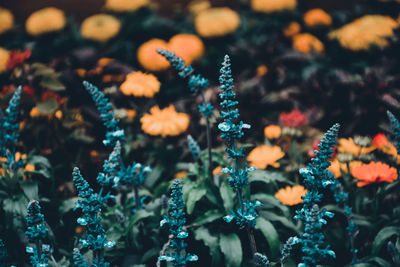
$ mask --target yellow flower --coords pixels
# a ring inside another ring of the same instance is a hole
[[[146,133],[154,136],[161,135],[162,137],[171,136],[176,136],[186,131],[189,125],[190,118],[188,114],[176,112],[175,108],[172,104],[168,107],[160,110],[159,106],[155,106],[150,109],[150,114],[145,114],[140,120],[142,124],[142,130]]]
[[[347,153],[355,155],[353,156],[358,156],[361,154],[367,154],[371,152],[376,149],[374,146],[366,147],[361,147],[355,144],[352,138],[347,138],[349,139],[344,138],[340,138],[339,141],[338,148],[338,152],[341,153]]]
[[[395,20],[388,16],[376,15],[366,15],[336,30],[329,33],[329,38],[338,40],[339,44],[343,47],[354,51],[367,50],[373,45],[384,47],[388,46],[389,42],[384,37],[389,37],[395,35],[393,30],[399,27],[399,23],[395,21]]]
[[[293,37],[293,49],[305,54],[307,54],[313,51],[313,52],[320,53],[324,51],[324,46],[322,42],[319,39],[312,35],[308,33],[301,33],[303,34],[298,34]]]
[[[297,4],[297,0],[251,0],[251,6],[253,10],[258,12],[269,13],[282,11],[287,10],[293,10],[296,8]]]
[[[276,139],[280,137],[282,132],[281,127],[278,125],[270,125],[264,128],[264,136],[269,139]]]
[[[104,6],[106,10],[108,10],[116,12],[132,12],[137,10],[148,5],[149,5],[150,1],[148,0],[106,0],[105,6]]]
[[[65,15],[63,11],[54,7],[47,7],[34,12],[29,16],[25,23],[26,31],[31,35],[35,36],[40,35],[46,33],[58,31],[62,30],[66,24],[66,20]]]
[[[315,8],[308,11],[304,14],[303,18],[305,25],[310,26],[308,27],[323,26],[330,26],[332,23],[332,19],[330,15],[326,12],[323,10],[319,8]]]
[[[114,37],[119,33],[121,25],[120,21],[114,17],[110,15],[104,14],[98,14],[89,17],[84,20],[81,25],[81,35],[86,39],[88,39],[101,42],[105,42]]]
[[[301,29],[301,25],[297,22],[290,22],[287,26],[287,27],[283,29],[283,35],[288,38],[291,38],[296,35],[300,33]]]
[[[124,110],[128,113],[127,114],[128,119],[132,120],[136,117],[137,113],[137,111],[133,109],[126,109]]]
[[[136,97],[143,97],[152,98],[155,94],[159,92],[161,84],[157,78],[157,77],[152,74],[147,74],[140,71],[136,71],[131,73],[126,76],[126,80],[121,84],[120,88],[121,92],[125,95],[132,95]]]
[[[6,32],[12,28],[14,24],[14,17],[12,13],[7,9],[3,8],[0,7],[0,34],[2,34]]]
[[[189,12],[193,14],[197,14],[207,9],[211,8],[211,3],[207,0],[195,0],[191,2],[190,2],[188,6],[188,8]]]
[[[240,18],[237,12],[227,7],[219,7],[217,8],[213,8],[207,9],[199,13],[196,17],[194,22],[196,30],[200,36],[209,38],[214,37],[223,36],[231,33],[236,31],[240,24]]]
[[[285,154],[281,149],[279,146],[262,145],[255,148],[251,151],[247,157],[247,159],[252,167],[256,167],[261,169],[265,169],[266,168],[270,165],[276,168],[280,166],[280,164],[276,161],[282,158]]]
[[[191,64],[193,61],[198,59],[202,57],[204,53],[204,45],[202,41],[198,36],[191,34],[178,34],[169,39],[168,45],[169,51],[173,52],[177,55],[184,59],[187,65]]]
[[[137,58],[139,62],[143,68],[149,71],[162,71],[168,69],[170,65],[168,61],[162,56],[157,53],[156,49],[161,49],[168,50],[168,46],[167,42],[161,39],[156,39],[156,38],[148,41],[144,43],[138,48],[137,53]]]
[[[0,48],[0,73],[1,73],[7,70],[6,66],[9,56],[9,51],[1,47]]]
[[[179,179],[186,178],[187,176],[187,171],[185,170],[181,170],[183,171],[180,171],[174,174],[174,179]]]
[[[275,194],[275,198],[276,198],[282,203],[289,206],[297,205],[298,204],[303,203],[303,199],[301,197],[306,195],[307,191],[303,186],[299,185],[296,185],[292,187],[290,186],[285,187],[287,188],[282,188],[278,190],[279,191]]]

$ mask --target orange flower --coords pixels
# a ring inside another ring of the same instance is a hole
[[[168,44],[169,50],[173,52],[185,60],[185,63],[188,65],[192,63],[193,61],[198,59],[202,57],[204,53],[204,45],[202,41],[198,36],[191,34],[177,34],[170,39]]]
[[[332,23],[332,19],[330,15],[326,12],[323,10],[319,8],[315,8],[308,11],[304,14],[303,19],[305,24],[310,27],[321,26],[330,26]]]
[[[383,133],[379,133],[375,135],[372,140],[372,144],[378,149],[380,149],[384,148],[384,147],[389,145],[390,143],[387,138],[385,134]]]
[[[31,172],[35,171],[35,166],[32,164],[26,164],[24,170],[26,172]]]
[[[297,22],[290,22],[287,27],[283,29],[283,35],[288,38],[291,38],[296,35],[300,33],[301,29],[301,25]]]
[[[188,114],[176,112],[175,108],[172,104],[168,107],[160,110],[159,106],[155,106],[150,109],[150,114],[145,114],[140,120],[142,124],[142,130],[146,133],[154,136],[161,135],[162,137],[171,136],[176,136],[186,131],[189,125],[190,120],[190,116]]]
[[[235,11],[227,7],[217,7],[204,10],[197,15],[195,19],[195,26],[196,30],[200,36],[208,38],[223,36],[232,33],[236,31],[240,24],[240,18],[239,14]]]
[[[106,2],[104,8],[111,11],[118,12],[132,12],[137,10],[150,4],[150,0],[106,0]]]
[[[133,120],[136,116],[137,115],[137,111],[133,109],[125,109],[125,110],[127,113],[128,120],[129,119]]]
[[[27,19],[25,24],[26,30],[30,35],[37,36],[46,33],[58,31],[63,29],[66,24],[66,20],[65,15],[63,11],[54,7],[47,7],[34,12]]]
[[[98,15],[93,15],[87,18],[82,22],[81,27],[81,35],[86,39],[101,42],[105,42],[114,37],[120,32],[121,22],[113,16],[105,14],[96,14]]]
[[[1,73],[7,70],[6,66],[9,58],[9,53],[11,53],[7,50],[1,47],[0,48],[0,73]]]
[[[30,112],[30,117],[38,117],[42,115],[36,106],[32,108]]]
[[[292,45],[294,50],[298,51],[302,53],[307,54],[311,52],[322,53],[324,50],[324,46],[322,42],[319,39],[312,35],[308,33],[304,33],[300,34],[297,34],[297,35],[293,37],[293,43]]]
[[[211,3],[207,0],[195,0],[190,2],[187,8],[188,8],[189,12],[196,15],[201,12],[205,10],[210,8],[211,7]]]
[[[387,182],[392,182],[398,179],[398,175],[396,169],[388,165],[381,162],[372,162],[353,168],[352,174],[356,179],[361,180],[357,184],[358,188],[372,183]]]
[[[256,167],[262,169],[266,169],[269,165],[277,168],[281,165],[276,161],[282,158],[285,154],[281,149],[279,146],[262,145],[255,148],[251,151],[247,157],[247,159],[252,167]]]
[[[344,138],[340,138],[339,140],[338,151],[340,153],[347,153],[355,155],[353,156],[358,156],[361,154],[367,154],[375,150],[375,147],[374,146],[366,147],[361,147],[355,144],[352,138],[347,138],[349,139]]]
[[[152,39],[144,43],[138,48],[137,53],[137,58],[139,62],[143,68],[149,71],[162,71],[168,69],[170,65],[168,61],[162,56],[157,53],[156,49],[161,49],[168,50],[168,43],[163,40],[159,39]]]
[[[14,23],[14,17],[12,13],[7,9],[0,7],[0,34],[2,34],[8,31],[13,27]]]
[[[264,128],[264,134],[266,138],[271,139],[276,139],[280,137],[282,132],[281,127],[278,125],[270,125]]]
[[[187,171],[185,170],[181,170],[183,171],[180,171],[174,174],[174,179],[179,179],[186,178],[187,176]]]
[[[384,37],[389,37],[394,36],[394,29],[399,28],[399,23],[391,17],[379,15],[366,15],[336,30],[329,33],[328,37],[332,39],[337,39],[340,45],[343,47],[354,51],[367,50],[373,45],[381,47],[385,47],[389,45],[389,41]]]
[[[147,74],[140,71],[136,71],[131,73],[126,76],[126,80],[121,84],[120,88],[121,92],[125,95],[132,95],[136,97],[143,97],[152,98],[155,94],[159,92],[161,84],[157,78],[157,77],[152,74]]]
[[[297,4],[297,0],[251,0],[251,6],[253,10],[258,12],[269,13],[282,11],[287,10],[293,10],[296,8]]]
[[[292,187],[290,186],[285,187],[287,188],[282,188],[278,190],[279,191],[275,194],[275,198],[276,198],[282,203],[289,206],[297,205],[298,204],[303,203],[303,199],[301,197],[306,195],[307,191],[303,186],[299,185],[296,185]]]
[[[99,59],[97,63],[98,66],[103,67],[104,67],[115,61],[115,59],[111,58],[103,57]]]
[[[222,166],[220,166],[216,167],[213,171],[213,175],[222,175],[223,174],[222,170]]]
[[[265,76],[268,72],[268,67],[265,65],[261,65],[259,66],[258,66],[256,71],[256,75],[259,77]]]

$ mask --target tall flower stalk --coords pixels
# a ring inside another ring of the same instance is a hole
[[[7,108],[4,113],[0,108],[0,156],[5,158],[7,147],[16,143],[19,135],[18,133],[19,125],[17,118],[19,113],[20,97],[21,99],[22,89],[20,85],[15,92],[10,100]],[[12,152],[13,158],[15,154],[14,148]]]
[[[182,267],[186,266],[187,262],[198,261],[198,256],[194,254],[185,253],[185,249],[187,245],[184,240],[188,237],[188,234],[184,228],[186,222],[184,208],[185,210],[185,205],[184,201],[182,197],[182,186],[179,181],[180,180],[175,180],[171,188],[171,199],[169,204],[169,208],[168,212],[169,216],[164,216],[164,219],[160,223],[160,227],[167,223],[169,227],[170,236],[171,234],[169,245],[171,252],[167,252],[159,257],[159,261],[163,261],[172,262],[175,267]]]
[[[324,236],[321,230],[327,222],[326,218],[331,218],[335,215],[324,208],[320,210],[319,205],[324,195],[320,192],[325,188],[333,184],[333,175],[328,169],[331,163],[329,161],[332,157],[333,149],[336,143],[336,139],[340,125],[335,123],[324,136],[318,146],[321,151],[315,151],[315,157],[311,159],[311,163],[305,168],[300,169],[300,173],[304,178],[304,182],[307,189],[307,194],[303,197],[304,203],[302,209],[296,211],[295,219],[300,219],[303,223],[305,228],[304,233],[299,236],[296,240],[301,246],[302,255],[302,262],[297,266],[302,267],[313,267],[317,265],[328,256],[335,257],[334,251],[330,250],[328,245],[324,246]]]
[[[32,266],[37,267],[44,267],[49,266],[48,261],[51,253],[51,249],[49,245],[44,243],[46,238],[48,237],[48,230],[46,224],[44,220],[44,216],[41,212],[41,209],[38,201],[34,200],[29,202],[27,209],[27,225],[28,227],[25,233],[28,241],[35,245],[30,245],[26,247],[26,252],[31,254],[30,259]]]
[[[219,81],[222,93],[219,94],[221,100],[220,105],[221,109],[220,113],[223,120],[218,126],[221,132],[220,137],[225,140],[227,146],[226,151],[228,158],[232,158],[234,162],[233,166],[224,167],[222,171],[229,175],[227,179],[228,183],[236,192],[239,204],[239,207],[229,215],[224,217],[224,220],[229,223],[233,221],[241,228],[246,228],[250,244],[253,260],[253,264],[255,267],[257,250],[254,237],[253,230],[256,224],[257,213],[256,208],[262,205],[258,200],[251,201],[243,199],[243,188],[249,184],[248,179],[248,173],[256,168],[248,168],[246,162],[242,168],[239,161],[244,159],[244,150],[237,147],[236,141],[244,136],[242,129],[247,129],[251,126],[241,121],[237,122],[239,115],[239,111],[237,107],[238,103],[235,99],[233,80],[231,73],[231,65],[229,56],[226,55],[222,64]]]
[[[195,93],[201,96],[202,102],[198,107],[200,113],[206,118],[207,143],[209,164],[208,169],[208,174],[211,180],[213,176],[212,171],[212,148],[211,131],[210,118],[213,113],[213,106],[206,101],[205,94],[205,90],[209,85],[209,81],[205,78],[198,74],[194,74],[194,68],[190,65],[185,66],[185,62],[183,59],[172,52],[166,51],[167,50],[158,49],[157,52],[168,60],[174,69],[178,71],[178,75],[183,79],[187,79],[189,88],[192,93]]]
[[[111,194],[110,189],[116,186],[118,169],[120,160],[120,145],[118,141],[113,151],[103,165],[103,172],[100,172],[97,178],[97,181],[101,187],[99,193],[95,193],[81,174],[79,168],[75,167],[73,171],[73,180],[78,190],[78,194],[81,199],[77,201],[75,209],[81,209],[84,215],[76,220],[80,225],[87,226],[87,232],[85,238],[80,239],[80,245],[93,251],[94,258],[93,261],[92,266],[100,267],[106,267],[110,265],[104,260],[103,255],[104,248],[114,246],[115,242],[113,241],[108,241],[104,229],[101,224],[101,220],[100,213],[103,206],[109,201],[115,199],[114,195]],[[81,259],[82,259],[78,250],[74,250],[74,264],[77,266],[84,266]]]

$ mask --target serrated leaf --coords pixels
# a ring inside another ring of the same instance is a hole
[[[377,235],[376,235],[372,245],[372,255],[377,255],[382,247],[382,246],[386,245],[388,239],[394,235],[399,235],[400,237],[400,227],[388,226],[390,227],[386,227],[380,230]]]
[[[240,267],[242,262],[243,255],[241,242],[239,238],[236,234],[230,233],[232,234],[227,235],[221,234],[219,236],[219,245],[221,250],[224,255],[225,261],[226,266],[233,267]]]
[[[280,244],[279,237],[278,233],[275,228],[270,222],[265,219],[261,217],[260,217],[258,218],[257,219],[257,223],[255,227],[255,229],[260,230],[266,239],[268,243],[270,251],[269,256],[270,254],[273,259],[279,255],[280,251]]]

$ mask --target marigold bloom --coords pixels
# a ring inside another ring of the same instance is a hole
[[[26,172],[31,172],[35,171],[35,166],[32,164],[26,164],[24,170]]]
[[[256,75],[259,77],[265,76],[268,72],[268,67],[265,65],[261,65],[257,67],[256,71]]]
[[[305,54],[309,54],[311,52],[322,53],[324,50],[324,46],[322,42],[316,37],[308,33],[302,33],[294,36],[292,45],[294,50]]]
[[[188,8],[189,12],[196,15],[197,14],[207,9],[211,8],[211,3],[207,0],[194,0],[189,3]]]
[[[336,178],[340,178],[342,175],[342,171],[347,172],[347,165],[348,164],[339,162],[339,160],[335,158],[335,159],[331,161],[331,164],[328,168],[328,170],[332,172],[335,176]]]
[[[175,107],[171,105],[163,109],[161,109],[157,106],[152,107],[150,110],[150,114],[145,114],[140,120],[142,124],[142,130],[146,133],[154,136],[161,135],[162,137],[171,136],[176,136],[186,131],[189,125],[190,120],[190,116],[188,114],[176,112]]]
[[[373,137],[372,141],[373,147],[374,145],[377,149],[381,149],[384,148],[384,147],[389,145],[390,143],[385,134],[383,133],[378,133]]]
[[[143,68],[149,71],[162,71],[168,69],[170,65],[168,61],[155,50],[159,49],[168,50],[168,44],[165,40],[155,38],[148,41],[144,43],[138,48],[137,53],[137,58],[139,62]]]
[[[282,11],[287,10],[293,10],[296,8],[297,4],[297,0],[251,0],[251,6],[253,10],[258,12],[269,13]]]
[[[106,0],[106,2],[104,8],[111,11],[118,12],[132,12],[137,10],[150,4],[150,0]]]
[[[181,170],[183,171],[180,171],[174,174],[174,179],[181,179],[189,177],[187,175],[187,171],[185,170]]]
[[[207,9],[201,12],[196,16],[195,21],[195,26],[196,30],[200,36],[208,38],[222,36],[232,33],[236,31],[240,24],[240,18],[239,14],[235,11],[227,7],[219,7]]]
[[[121,84],[120,88],[121,92],[125,95],[132,95],[136,97],[143,97],[152,98],[155,94],[159,92],[161,84],[157,78],[157,77],[152,74],[147,74],[140,71],[136,71],[128,74],[125,81]]]
[[[264,169],[268,167],[269,165],[278,168],[280,165],[277,161],[283,157],[284,157],[285,153],[283,152],[279,146],[262,145],[255,148],[251,151],[247,157],[247,159],[252,167],[258,167],[256,168]]]
[[[332,23],[332,19],[330,15],[326,12],[323,10],[319,8],[315,8],[308,11],[304,14],[303,18],[305,25],[310,26],[308,27],[323,26],[330,26]]]
[[[189,65],[194,61],[202,57],[204,53],[204,45],[202,40],[198,36],[191,34],[177,34],[170,39],[168,43],[169,51],[173,52],[177,55],[184,59],[186,64]]]
[[[30,117],[38,117],[42,115],[36,106],[32,108],[30,112]]]
[[[98,15],[93,15],[87,18],[82,22],[81,27],[81,35],[86,39],[92,40],[100,42],[105,42],[114,37],[119,33],[121,25],[120,21],[114,17],[110,15],[104,14],[96,14]]]
[[[384,37],[389,37],[395,35],[393,30],[399,27],[399,23],[395,21],[395,20],[388,16],[376,15],[366,15],[336,30],[328,34],[329,38],[338,40],[339,44],[343,47],[354,51],[367,50],[373,45],[381,47],[385,47],[389,45],[389,42]]]
[[[127,118],[132,120],[136,117],[137,113],[137,111],[133,109],[125,109],[125,110],[127,113]]]
[[[375,147],[374,146],[366,147],[361,147],[355,144],[352,138],[340,138],[339,141],[338,148],[338,152],[341,153],[347,153],[355,155],[353,156],[358,156],[361,154],[367,154],[375,150]]]
[[[280,137],[282,132],[282,130],[280,126],[278,125],[269,125],[264,128],[264,136],[269,139],[276,139]]]
[[[297,22],[290,22],[283,30],[283,35],[288,38],[291,38],[296,35],[300,33],[301,29],[301,25]]]
[[[294,187],[289,186],[279,189],[275,196],[281,203],[289,206],[293,206],[298,204],[303,203],[303,199],[301,197],[306,195],[307,191],[303,186],[299,185],[292,186]]]
[[[55,117],[60,120],[61,120],[63,116],[63,112],[61,110],[57,110],[55,113]]]
[[[0,48],[0,73],[1,73],[7,70],[7,68],[6,67],[9,56],[9,51],[1,47]]]
[[[34,12],[30,15],[26,21],[25,26],[26,30],[30,35],[37,36],[43,34],[62,30],[66,25],[66,20],[65,15],[63,11],[54,7],[47,7]]]
[[[370,163],[359,166],[352,169],[351,173],[356,179],[361,180],[357,184],[358,188],[372,183],[387,182],[391,182],[396,181],[398,177],[397,170],[390,166],[381,162],[370,162]]]
[[[289,112],[281,112],[279,116],[279,119],[283,126],[287,127],[291,127],[291,128],[303,126],[307,124],[307,116],[299,110],[297,109],[296,109]]]
[[[0,7],[0,35],[8,31],[13,27],[14,23],[14,17],[12,13],[7,9]]]
[[[222,166],[219,166],[215,168],[212,173],[214,174],[212,175],[222,175],[223,174],[222,169],[223,169]]]

